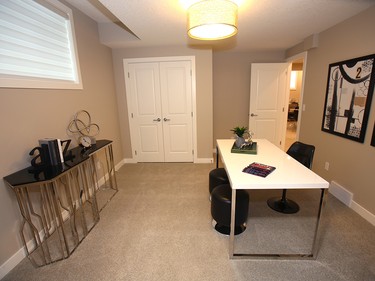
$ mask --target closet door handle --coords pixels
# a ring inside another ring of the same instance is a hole
[[[258,116],[258,115],[251,113],[251,115],[249,116],[253,117]]]
[[[165,118],[163,119],[165,122],[170,121],[170,119]]]
[[[161,120],[161,118],[156,118],[158,119],[153,119],[153,121],[160,122]]]

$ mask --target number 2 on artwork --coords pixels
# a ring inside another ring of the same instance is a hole
[[[356,79],[361,78],[361,76],[362,68],[360,67],[357,68],[357,73],[356,78],[358,78]]]

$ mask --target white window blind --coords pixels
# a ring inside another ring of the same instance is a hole
[[[6,1],[0,0],[0,87],[45,88],[82,88],[74,34],[72,12],[71,10],[56,0],[41,0],[37,1],[29,0],[18,0]]]

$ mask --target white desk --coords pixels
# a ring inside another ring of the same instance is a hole
[[[234,142],[233,138],[232,139],[217,140],[217,152],[220,156],[229,179],[232,189],[232,201],[231,224],[230,243],[229,252],[231,258],[238,257],[269,258],[316,258],[318,247],[317,243],[319,234],[319,224],[325,199],[325,193],[329,186],[329,183],[268,141],[264,139],[256,139],[258,150],[256,155],[237,153],[230,153]],[[234,232],[235,204],[236,194],[236,189],[260,189],[264,190],[269,189],[320,189],[321,191],[319,210],[316,223],[314,239],[311,253],[307,254],[267,254],[263,255],[255,254],[238,254],[234,253],[234,241],[235,237]],[[265,178],[242,172],[241,170],[253,162],[256,162],[276,167],[274,171]]]

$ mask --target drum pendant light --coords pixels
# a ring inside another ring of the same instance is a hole
[[[237,33],[237,25],[238,7],[234,2],[227,0],[207,0],[198,2],[190,6],[188,10],[188,35],[192,38],[202,40],[217,40],[231,37]]]

